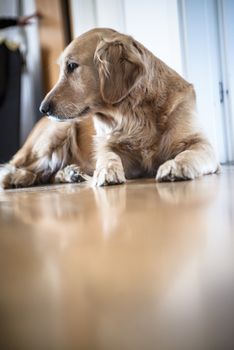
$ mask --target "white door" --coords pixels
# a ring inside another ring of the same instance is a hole
[[[223,71],[223,82],[225,117],[225,123],[227,138],[227,160],[233,162],[234,162],[234,63],[234,20],[233,22],[234,14],[234,0],[217,0],[218,11],[219,15],[220,40],[221,48],[221,56]]]
[[[216,149],[219,159],[223,163],[233,160],[231,128],[231,124],[230,97],[230,90],[227,84],[227,56],[223,45],[232,39],[224,40],[224,15],[223,11],[225,3],[225,10],[230,14],[228,11],[228,6],[233,8],[233,0],[227,0],[222,1],[214,0],[179,0],[179,9],[181,28],[182,48],[184,62],[185,76],[190,82],[194,83],[197,94],[198,116],[203,127],[207,135]],[[230,30],[225,33],[230,35]],[[229,24],[233,26],[233,21]]]

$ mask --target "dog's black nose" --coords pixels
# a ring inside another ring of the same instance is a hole
[[[53,106],[51,101],[44,101],[46,102],[42,102],[39,109],[41,113],[49,115],[53,114],[52,113]]]

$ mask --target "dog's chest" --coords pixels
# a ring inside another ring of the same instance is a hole
[[[94,116],[94,127],[96,132],[96,136],[108,139],[111,135],[113,130],[113,127],[109,124],[104,121],[98,117],[96,116]]]

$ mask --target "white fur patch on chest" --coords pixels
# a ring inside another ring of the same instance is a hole
[[[67,159],[67,148],[64,146],[52,152],[52,154],[45,156],[39,159],[37,163],[37,171],[47,173],[52,173],[59,170],[59,169],[63,168],[66,163]]]
[[[40,159],[37,164],[37,171],[49,171],[53,172],[61,167],[61,163],[62,161],[63,160],[59,159],[58,155],[54,152],[51,157],[47,156]]]
[[[95,116],[93,117],[94,123],[94,127],[96,132],[96,136],[101,137],[109,138],[107,137],[110,136],[113,130],[113,128],[108,124],[104,121],[99,118],[100,117]]]

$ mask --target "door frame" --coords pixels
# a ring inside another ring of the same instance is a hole
[[[225,5],[226,1],[215,0],[217,4],[218,22],[219,31],[220,51],[221,65],[223,81],[224,109],[224,123],[227,149],[227,162],[234,162],[234,117],[233,113],[232,108],[234,108],[234,95],[232,89],[230,78],[231,65],[228,61],[228,52],[227,48],[228,44],[227,23],[227,19],[225,15]],[[231,78],[234,79],[234,76]]]

